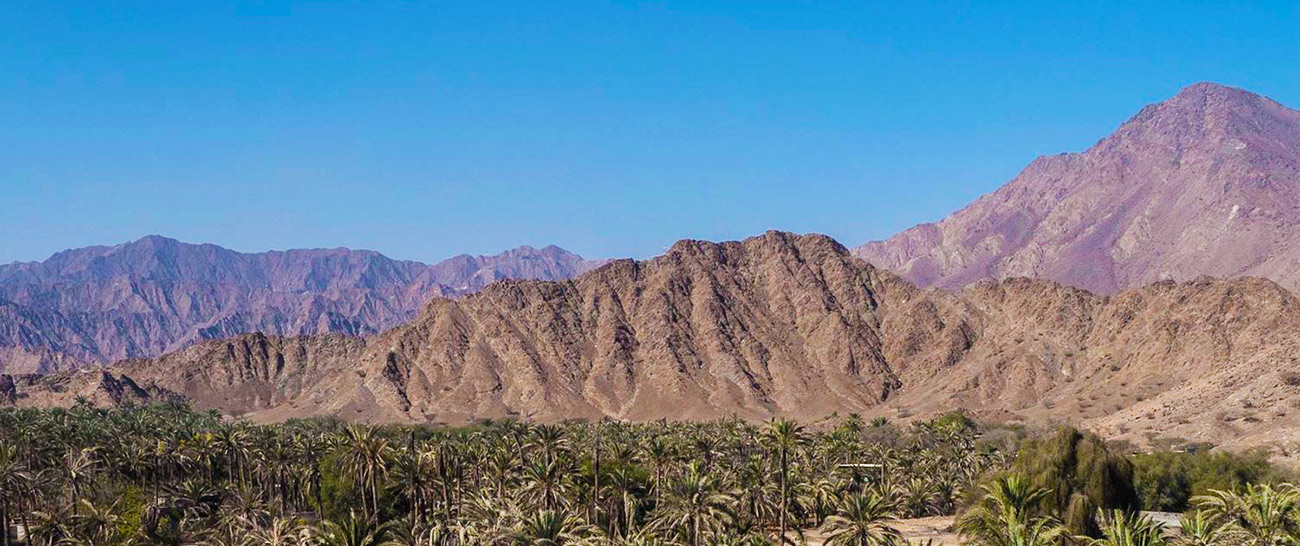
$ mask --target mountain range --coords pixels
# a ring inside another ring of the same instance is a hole
[[[156,359],[123,361],[103,370],[0,378],[0,397],[19,405],[66,405],[79,396],[99,404],[176,398],[261,422],[324,414],[366,421],[462,423],[487,416],[542,420],[607,417],[630,420],[793,417],[815,420],[837,412],[906,418],[962,408],[989,419],[1031,422],[1070,421],[1145,443],[1161,436],[1246,445],[1268,444],[1293,437],[1300,420],[1300,299],[1271,281],[1253,278],[1158,283],[1105,297],[1040,279],[985,280],[959,292],[922,288],[864,262],[829,237],[772,232],[740,242],[679,241],[664,255],[648,261],[618,260],[567,281],[500,281],[461,299],[434,298],[413,322],[367,338],[334,334],[291,337],[255,334],[205,341]]]
[[[209,244],[195,245],[153,235],[129,243],[62,251],[43,262],[0,265],[0,370],[16,373],[49,372],[129,358],[157,356],[197,341],[256,331],[284,335],[332,333],[370,335],[412,320],[428,298],[457,296],[474,291],[503,278],[566,279],[596,264],[555,246],[538,249],[525,246],[493,256],[458,256],[433,265],[392,259],[376,252],[341,248],[242,253]]]
[[[943,220],[850,250],[827,236],[771,232],[739,242],[680,241],[659,258],[592,263],[554,248],[544,260],[530,250],[504,263],[473,262],[454,277],[428,273],[438,266],[410,266],[344,250],[324,266],[249,266],[228,271],[201,265],[158,265],[145,274],[153,249],[113,267],[64,258],[12,267],[48,270],[47,278],[76,278],[78,274],[137,280],[91,283],[96,299],[61,285],[2,294],[18,311],[69,300],[59,313],[32,314],[17,335],[1,321],[0,334],[47,348],[31,333],[55,328],[93,302],[116,311],[140,301],[170,303],[168,309],[224,309],[202,324],[235,324],[151,347],[138,355],[99,340],[110,355],[137,356],[101,369],[70,371],[54,357],[41,374],[0,374],[0,404],[67,405],[79,396],[103,404],[172,398],[260,421],[324,414],[373,421],[459,423],[483,417],[661,419],[819,417],[848,412],[904,418],[963,408],[990,419],[1030,422],[1070,422],[1141,443],[1168,437],[1242,445],[1278,445],[1293,441],[1300,426],[1300,280],[1295,237],[1300,215],[1300,114],[1252,93],[1212,84],[1198,84],[1141,112],[1086,152],[1037,159],[1005,186]],[[142,280],[196,270],[216,285],[242,286],[273,275],[240,271],[295,271],[250,298],[217,298],[224,306],[203,303],[211,289]],[[270,252],[253,262],[278,265],[286,257]],[[252,303],[279,302],[295,294],[312,304]],[[0,273],[0,287],[10,286],[13,273]]]
[[[1189,280],[1204,275],[1220,277],[1257,276],[1269,278],[1292,290],[1300,289],[1300,113],[1248,91],[1207,83],[1190,86],[1168,101],[1149,106],[1085,152],[1039,157],[1006,185],[937,223],[919,225],[886,239],[856,248],[854,253],[877,266],[888,268],[921,285],[958,288],[985,278],[1031,277],[1048,279],[1102,294],[1164,280]]]

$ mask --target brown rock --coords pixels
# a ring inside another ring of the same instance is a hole
[[[1290,409],[1300,403],[1300,300],[1276,284],[1262,279],[1167,281],[1105,297],[1043,280],[983,281],[959,293],[919,288],[860,260],[830,238],[771,232],[742,242],[682,241],[653,261],[616,261],[568,281],[502,281],[461,299],[433,299],[414,322],[368,338],[337,335],[286,337],[252,334],[197,344],[157,359],[124,361],[107,369],[118,388],[100,371],[63,373],[15,382],[14,404],[25,405],[70,404],[76,395],[111,402],[113,397],[183,396],[199,406],[265,421],[320,414],[375,421],[459,423],[478,418],[515,416],[542,421],[606,416],[628,420],[793,417],[811,419],[850,412],[892,416],[923,416],[963,407],[985,418],[1044,423],[1070,421],[1141,442],[1160,436],[1246,445],[1269,443],[1298,429]]]

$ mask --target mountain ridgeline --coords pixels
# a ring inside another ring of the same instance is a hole
[[[157,359],[125,361],[105,370],[9,378],[8,399],[18,405],[64,404],[79,396],[104,404],[182,396],[200,406],[265,421],[317,415],[386,422],[463,422],[488,416],[550,421],[578,417],[636,420],[713,418],[729,414],[756,420],[778,415],[815,419],[838,411],[903,417],[963,407],[988,418],[1075,420],[1118,436],[1142,437],[1154,431],[1183,438],[1259,443],[1298,424],[1287,408],[1300,401],[1296,340],[1300,340],[1300,301],[1273,282],[1254,278],[1159,283],[1107,297],[1041,280],[985,281],[959,293],[917,287],[891,273],[871,266],[828,237],[772,232],[740,242],[683,241],[650,261],[617,260],[568,281],[501,281],[460,299],[434,298],[413,322],[365,339],[339,335],[285,337],[254,334],[203,342]]]
[[[432,265],[391,259],[375,252],[344,249],[295,250],[247,254],[208,244],[193,245],[155,235],[122,245],[76,249],[58,253],[43,262],[0,265],[0,370],[15,373],[47,372],[128,358],[157,356],[197,341],[253,332],[287,335],[331,333],[366,336],[412,320],[429,297],[468,294],[502,278],[560,279],[570,277],[595,264],[554,246],[538,249],[523,247],[494,256],[460,256]]]
[[[1191,280],[1203,275],[1221,277],[1256,276],[1269,278],[1292,290],[1300,289],[1300,112],[1250,92],[1208,83],[1190,86],[1170,100],[1147,107],[1087,151],[1038,158],[1004,186],[937,223],[920,225],[885,240],[858,247],[855,254],[880,267],[888,268],[921,285],[958,288],[986,278],[1030,277],[1047,279],[1105,294],[1162,280]]]

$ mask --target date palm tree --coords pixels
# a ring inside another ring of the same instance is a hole
[[[1210,494],[1193,498],[1193,503],[1210,517],[1228,522],[1233,530],[1244,536],[1246,543],[1252,546],[1275,546],[1290,543],[1300,539],[1300,493],[1294,486],[1286,485],[1275,487],[1268,484],[1254,484],[1246,487],[1243,493],[1217,490],[1211,490]]]
[[[56,511],[36,511],[32,512],[31,526],[28,530],[28,535],[32,543],[42,546],[52,546],[63,543],[73,535],[72,523],[73,519],[70,509],[61,504]]]
[[[598,534],[597,529],[574,515],[564,511],[542,510],[526,516],[509,536],[509,542],[522,546],[561,546],[585,544]]]
[[[569,477],[573,474],[570,468],[558,461],[548,461],[540,459],[524,466],[521,493],[523,498],[534,507],[539,510],[547,510],[554,511],[562,507],[567,503],[573,488]]]
[[[1180,532],[1176,542],[1181,546],[1219,546],[1227,536],[1230,524],[1222,519],[1202,510],[1195,510],[1183,516],[1180,523]]]
[[[240,522],[247,531],[248,543],[260,546],[308,546],[312,544],[310,528],[297,519],[281,517],[271,518],[265,525],[260,524],[255,521],[241,518]]]
[[[72,518],[74,532],[72,537],[76,542],[90,546],[106,545],[112,543],[118,533],[118,526],[119,518],[116,513],[117,504],[102,506],[96,505],[85,499],[79,500],[80,508]]]
[[[673,445],[666,435],[656,434],[646,443],[641,452],[641,457],[645,464],[651,469],[653,476],[654,503],[657,507],[661,501],[663,485],[663,479],[668,469],[675,460],[675,451]]]
[[[14,540],[9,533],[10,523],[15,520],[14,513],[21,510],[24,498],[31,485],[31,477],[25,467],[20,463],[17,447],[12,445],[0,446],[0,541],[5,546],[12,546]]]
[[[351,511],[348,516],[337,521],[325,520],[314,534],[315,542],[321,546],[382,546],[387,543],[391,530],[391,523],[378,523],[371,517],[358,515]]]
[[[570,447],[567,432],[562,426],[544,424],[536,426],[532,430],[531,448],[540,454],[544,462],[554,462],[562,453],[566,453]]]
[[[702,470],[702,465],[698,462],[692,462],[683,477],[670,488],[659,516],[653,525],[657,529],[673,529],[686,536],[692,545],[699,546],[704,543],[704,533],[734,520],[735,497],[718,490],[717,481]]]
[[[99,465],[93,448],[85,448],[77,450],[70,450],[64,455],[63,473],[61,477],[67,485],[72,505],[79,508],[82,494],[87,486],[93,483],[93,477]]]
[[[225,470],[228,480],[242,484],[246,481],[245,471],[246,463],[251,454],[249,443],[249,433],[246,427],[238,425],[223,425],[214,435],[214,442],[222,460],[225,464]]]
[[[391,490],[408,503],[409,510],[408,517],[413,521],[418,521],[423,517],[427,505],[435,493],[434,481],[436,472],[435,457],[433,453],[419,450],[413,441],[410,447],[399,450],[393,460],[391,471],[392,477]]]
[[[902,503],[901,512],[907,517],[923,517],[930,514],[931,509],[938,503],[938,496],[930,479],[921,477],[914,477],[905,481],[900,485],[898,493]]]
[[[900,532],[890,525],[897,517],[897,507],[884,496],[872,491],[861,494],[851,494],[843,499],[834,515],[827,518],[821,528],[826,537],[826,546],[887,546],[895,544],[901,537]]]
[[[1088,546],[1164,546],[1168,543],[1163,523],[1153,521],[1150,517],[1121,510],[1099,510],[1096,518],[1102,534],[1102,538],[1076,537],[1079,542]]]
[[[1020,476],[1011,475],[982,486],[985,495],[980,502],[960,518],[957,525],[959,532],[971,542],[983,546],[1045,546],[1053,544],[1065,535],[1065,530],[1055,518],[1041,514],[1041,507],[1048,494],[1048,490],[1032,486],[1028,480]]]
[[[802,426],[792,421],[782,419],[778,419],[770,422],[764,436],[767,444],[776,452],[778,461],[780,493],[779,520],[780,537],[783,541],[787,535],[788,527],[789,497],[789,461],[791,453],[807,444],[808,438]]]
[[[372,517],[378,514],[378,485],[380,478],[387,474],[390,448],[387,440],[380,434],[379,429],[370,426],[350,425],[345,428],[345,435],[339,460],[343,467],[357,476],[362,490],[362,511]]]

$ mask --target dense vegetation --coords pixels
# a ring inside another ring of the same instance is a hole
[[[1134,484],[1145,510],[1181,512],[1191,508],[1193,497],[1208,495],[1214,490],[1231,491],[1241,490],[1251,484],[1279,484],[1292,478],[1289,474],[1269,463],[1267,453],[1259,451],[1239,454],[1225,451],[1192,450],[1188,451],[1169,451],[1135,455],[1131,458],[1134,468]]]
[[[1027,477],[1029,486],[1046,491],[1043,501],[1045,510],[1060,514],[1067,531],[1077,535],[1097,535],[1100,531],[1095,515],[1099,509],[1119,509],[1130,512],[1139,508],[1139,499],[1133,484],[1133,466],[1126,458],[1110,451],[1099,437],[1070,428],[1062,428],[1050,436],[1027,441],[1019,450],[1009,474]]]
[[[394,541],[413,544],[441,544],[591,540],[648,543],[663,541],[694,545],[769,540],[787,530],[821,527],[845,537],[881,517],[953,513],[961,493],[978,477],[1007,461],[1007,446],[978,438],[976,425],[959,414],[902,429],[853,417],[813,430],[787,420],[755,425],[737,420],[691,423],[531,425],[501,420],[466,428],[370,427],[325,420],[296,421],[270,427],[230,422],[178,406],[129,407],[109,410],[81,406],[66,410],[10,409],[0,414],[0,506],[4,518],[30,529],[34,544],[77,543],[223,544],[311,542],[360,545]],[[884,469],[840,466],[862,463],[884,464]]]
[[[545,426],[497,420],[468,427],[373,427],[328,420],[306,420],[263,426],[234,422],[174,404],[102,410],[83,405],[69,409],[0,409],[0,498],[1,546],[23,542],[9,527],[30,530],[30,545],[78,544],[342,545],[581,544],[775,545],[783,535],[797,543],[811,530],[834,546],[898,544],[894,518],[952,514],[967,506],[959,527],[973,542],[1001,546],[1050,544],[1081,533],[1064,524],[1073,510],[1097,510],[1087,531],[1098,541],[1159,526],[1132,515],[1134,466],[1108,452],[1099,439],[1070,430],[1024,444],[1021,432],[1008,429],[983,430],[960,413],[902,427],[852,416],[811,426],[780,420],[759,424],[730,419],[705,423],[569,423]],[[1228,492],[1201,499],[1205,546],[1248,527],[1232,520],[1253,495],[1272,494],[1300,502],[1288,487],[1253,486],[1242,497]],[[1261,541],[1279,539],[1298,527],[1277,519]]]

